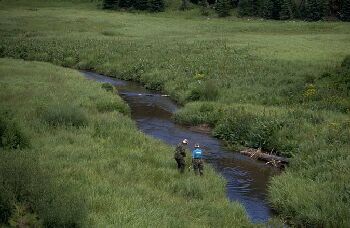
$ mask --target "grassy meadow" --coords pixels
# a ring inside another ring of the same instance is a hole
[[[65,227],[83,226],[92,227],[120,226],[125,227],[166,227],[178,227],[217,226],[225,227],[250,226],[243,207],[237,203],[232,203],[227,200],[225,194],[225,181],[208,167],[204,178],[195,177],[192,172],[182,175],[178,173],[173,160],[173,149],[139,132],[129,116],[129,110],[126,104],[116,95],[101,88],[99,83],[86,80],[78,72],[46,63],[26,62],[22,60],[0,59],[0,103],[2,112],[0,126],[5,126],[5,130],[0,132],[4,143],[0,149],[0,181],[5,184],[0,186],[1,222],[9,216],[12,225],[26,224]]]
[[[174,117],[177,122],[192,125],[208,123],[212,126],[214,135],[236,146],[258,147],[292,158],[290,165],[283,174],[271,180],[269,199],[282,218],[294,225],[334,226],[349,226],[350,178],[350,100],[349,63],[343,60],[350,52],[350,23],[339,22],[271,21],[231,17],[222,20],[212,16],[202,18],[198,9],[182,12],[175,11],[176,2],[165,12],[157,14],[102,11],[93,3],[83,3],[28,1],[12,1],[2,0],[0,4],[0,57],[7,57],[48,62],[58,65],[78,69],[91,70],[108,75],[139,82],[150,88],[165,91],[185,107]],[[93,224],[118,218],[118,216],[107,218],[97,212],[89,220]],[[157,143],[147,138],[146,146],[151,152]],[[134,130],[127,133],[131,137],[145,138]],[[176,210],[171,207],[168,221]],[[130,121],[119,115],[123,120],[119,124]],[[108,115],[100,117],[110,122]],[[140,160],[149,158],[139,154]],[[171,160],[164,163],[170,166]],[[154,216],[160,212],[155,209]],[[150,168],[150,172],[159,173]],[[191,182],[181,183],[187,185]]]

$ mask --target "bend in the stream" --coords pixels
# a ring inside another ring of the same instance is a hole
[[[188,138],[192,143],[197,142],[204,146],[206,153],[206,161],[210,163],[227,181],[226,189],[228,198],[239,202],[243,204],[249,216],[253,222],[265,222],[272,216],[272,212],[267,202],[267,184],[271,176],[278,172],[274,169],[267,166],[263,163],[237,153],[233,153],[227,150],[221,141],[209,135],[202,133],[194,132],[187,128],[177,124],[172,121],[171,116],[179,107],[167,97],[161,95],[145,89],[141,86],[135,83],[116,79],[90,72],[83,72],[84,76],[95,81],[110,83],[116,87],[120,95],[130,106],[132,113],[132,117],[137,123],[138,128],[143,132],[154,137],[162,140],[171,145],[175,145],[184,138]]]

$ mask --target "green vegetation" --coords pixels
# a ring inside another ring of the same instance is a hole
[[[349,226],[349,163],[350,121],[349,76],[350,28],[347,23],[337,22],[315,23],[284,21],[267,21],[230,17],[226,20],[213,18],[210,11],[209,20],[201,18],[201,9],[195,8],[183,12],[177,10],[181,2],[172,3],[166,12],[155,14],[147,14],[103,11],[94,4],[52,3],[25,2],[20,6],[4,0],[0,4],[0,56],[50,62],[59,65],[79,69],[90,69],[104,74],[140,82],[149,88],[163,90],[186,107],[174,116],[177,121],[187,124],[209,123],[214,129],[213,133],[232,144],[263,148],[292,158],[290,166],[283,174],[272,179],[270,186],[270,200],[277,211],[292,223],[321,226]],[[205,187],[198,196],[190,182],[197,179],[178,179],[174,170],[167,168],[173,165],[168,148],[145,137],[133,130],[129,133],[130,121],[121,115],[116,119],[110,116],[113,109],[127,114],[126,108],[119,101],[113,104],[113,96],[99,99],[95,103],[64,114],[55,111],[60,99],[34,111],[39,123],[60,132],[64,128],[105,137],[111,135],[105,130],[120,131],[110,127],[115,124],[131,138],[120,141],[125,147],[120,149],[125,162],[131,144],[136,140],[143,150],[134,149],[139,161],[151,159],[145,151],[152,151],[159,146],[161,163],[151,163],[141,173],[152,179],[151,173],[162,174],[153,167],[165,166],[161,169],[174,179],[166,175],[149,181],[148,185],[133,189],[135,182],[125,186],[124,191],[116,190],[122,196],[131,196],[126,190],[130,189],[141,194],[139,201],[145,194],[149,199],[154,196],[151,190],[161,194],[181,196],[175,207],[165,204],[171,201],[165,197],[156,205],[150,200],[143,213],[150,218],[143,220],[136,201],[128,202],[129,208],[135,209],[141,226],[148,221],[154,225],[171,224],[175,217],[186,216],[179,224],[184,224],[193,220],[180,205],[186,197],[194,197],[198,208],[202,198],[212,197],[213,187]],[[88,205],[88,210],[104,208],[88,217],[90,224],[101,224],[123,216],[124,210],[117,211],[106,198],[98,200],[94,198]],[[93,128],[89,115],[83,115],[92,108],[104,122],[98,127]],[[194,223],[215,224],[228,221],[203,215],[203,220],[197,219]],[[282,11],[271,13],[268,9],[272,4],[267,5],[266,15],[288,17],[288,1]],[[111,161],[113,146],[106,146],[107,153],[103,165]],[[164,182],[166,190],[157,185],[157,190],[150,186],[154,181]],[[109,172],[105,167],[106,178],[115,178],[114,172]],[[205,179],[199,186],[207,186],[215,181]],[[67,147],[76,150],[83,150],[79,143]],[[96,148],[93,141],[87,140],[86,148]],[[104,181],[96,176],[100,171],[90,171],[97,181]],[[87,93],[72,85],[80,96]],[[135,171],[131,173],[142,180],[146,178]],[[115,215],[107,217],[105,210],[112,210]],[[119,197],[112,202],[126,204]],[[112,189],[110,182],[106,181],[106,189]],[[119,178],[117,183],[131,174],[129,173]],[[30,147],[39,144],[30,140]],[[69,110],[71,104],[67,104],[63,110]],[[229,207],[226,202],[220,210]],[[155,215],[161,215],[163,222]],[[121,220],[119,224],[124,224],[125,220]]]
[[[327,20],[331,18],[334,20],[336,18],[345,21],[349,21],[350,10],[349,6],[350,0],[344,0],[337,1],[327,0],[307,0],[303,1],[295,0],[235,0],[227,1],[228,0],[213,1],[209,0],[210,4],[215,8],[219,17],[229,16],[231,11],[238,11],[238,16],[260,17],[268,19],[280,20],[299,19],[310,21]],[[196,0],[190,1],[195,4],[200,4],[200,1]]]
[[[216,5],[215,8],[216,11],[219,17],[226,17],[230,15],[231,4],[229,0],[218,0]]]
[[[165,4],[163,0],[103,0],[103,1],[102,5],[103,9],[114,9],[112,10],[121,9],[132,9],[144,11],[147,10],[153,12],[159,12],[164,10],[165,6]]]
[[[342,3],[341,12],[341,16],[342,20],[346,21],[350,21],[350,0],[343,0]]]
[[[227,201],[225,194],[225,181],[216,174],[210,167],[206,167],[206,174],[204,178],[195,177],[193,173],[179,174],[172,159],[173,149],[139,132],[128,116],[128,108],[118,96],[102,89],[98,83],[86,80],[76,71],[54,66],[48,63],[28,62],[20,60],[0,59],[0,107],[13,114],[1,117],[1,135],[9,135],[3,127],[5,122],[11,124],[13,135],[22,136],[16,138],[20,147],[4,146],[0,152],[0,224],[39,226],[44,225],[50,227],[74,226],[103,227],[110,225],[117,226],[230,226],[250,226],[242,206]],[[99,104],[113,101],[119,104],[120,109],[99,110]],[[31,147],[21,147],[29,141]],[[22,123],[14,128],[13,123]]]

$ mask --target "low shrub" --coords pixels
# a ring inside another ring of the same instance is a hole
[[[219,94],[219,90],[217,84],[216,85],[215,81],[209,80],[207,81],[198,81],[192,84],[192,88],[189,95],[187,99],[189,101],[212,101],[217,99]]]
[[[232,8],[231,1],[225,0],[218,0],[216,4],[215,9],[219,17],[225,17],[230,16],[230,9]]]
[[[109,92],[115,93],[116,89],[115,88],[112,84],[108,83],[104,83],[101,85],[101,89],[102,88]]]
[[[30,141],[28,137],[17,123],[15,120],[11,120],[7,114],[3,112],[0,112],[0,148],[11,149],[22,149],[30,146]]]
[[[251,126],[248,135],[248,141],[247,146],[254,148],[261,148],[264,150],[271,151],[276,149],[277,148],[279,149],[277,144],[276,146],[276,140],[279,138],[278,133],[281,128],[282,128],[283,124],[278,118],[271,116],[260,116],[254,118],[253,124],[249,125]]]
[[[225,140],[233,144],[249,145],[248,141],[250,133],[254,119],[254,116],[244,110],[230,109],[225,115],[223,119],[219,121],[213,132],[214,136]]]
[[[61,65],[65,67],[74,67],[79,61],[80,60],[71,56],[67,57],[65,57],[60,64]]]

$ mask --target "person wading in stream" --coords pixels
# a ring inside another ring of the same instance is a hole
[[[185,164],[186,151],[186,147],[188,143],[188,140],[186,139],[185,138],[182,142],[177,145],[175,151],[174,158],[176,161],[178,166],[178,170],[182,173],[184,173],[186,162]]]
[[[193,169],[196,175],[200,174],[202,177],[203,173],[204,166],[203,155],[203,151],[200,147],[199,144],[195,144],[195,148],[192,152],[192,163]]]

